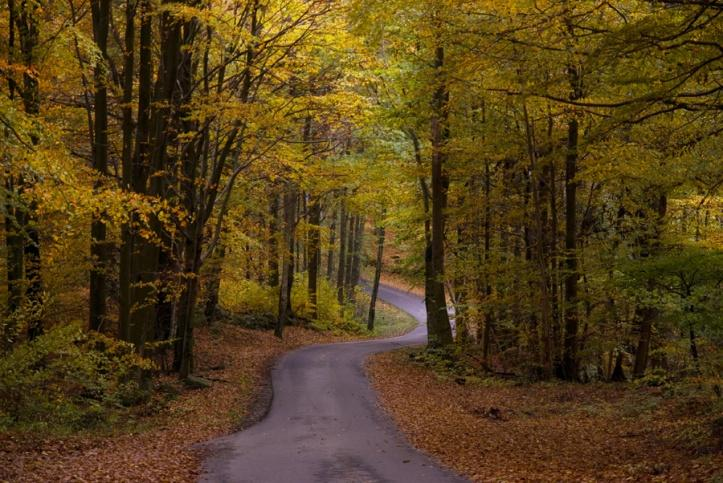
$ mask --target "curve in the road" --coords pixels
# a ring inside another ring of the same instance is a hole
[[[290,353],[282,358],[272,373],[273,401],[267,417],[249,429],[211,442],[201,481],[210,482],[297,483],[316,482],[460,482],[464,480],[439,466],[428,457],[410,446],[391,421],[378,407],[376,397],[363,371],[364,360],[371,354],[426,342],[425,310],[423,301],[414,295],[382,285],[379,295],[381,299],[413,315],[420,323],[416,329],[401,337],[350,343],[309,346]]]

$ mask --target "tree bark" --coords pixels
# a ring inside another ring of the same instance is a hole
[[[577,302],[578,294],[577,251],[577,206],[576,197],[577,183],[575,179],[577,171],[578,123],[576,119],[571,119],[568,123],[568,150],[566,158],[565,178],[566,182],[566,200],[565,213],[566,217],[565,246],[566,251],[565,262],[565,334],[562,365],[564,378],[568,380],[573,380],[577,378],[578,320]]]
[[[214,321],[218,312],[219,295],[222,276],[222,268],[225,257],[226,249],[226,245],[222,244],[216,249],[218,253],[214,256],[205,285],[205,296],[204,317],[208,324]]]
[[[353,252],[351,264],[351,285],[350,283],[352,297],[354,296],[355,290],[359,283],[361,275],[361,271],[362,251],[364,235],[364,217],[360,215],[356,217],[356,220],[354,234]]]
[[[429,292],[425,295],[429,299],[427,316],[428,320],[429,347],[437,347],[448,345],[453,342],[446,301],[444,283],[444,257],[445,213],[449,183],[449,179],[444,168],[447,156],[445,151],[447,142],[449,138],[448,119],[448,105],[449,97],[443,75],[441,71],[444,65],[444,47],[437,47],[435,51],[435,64],[439,84],[432,101],[433,115],[431,126],[432,154],[432,173],[431,192],[432,210],[431,233],[431,271],[428,284]]]
[[[283,233],[283,250],[281,256],[281,274],[278,307],[278,315],[275,336],[282,339],[284,328],[288,323],[291,316],[290,306],[291,300],[291,288],[290,279],[293,283],[293,276],[294,222],[296,207],[297,194],[295,189],[289,184],[284,195],[284,203],[283,210],[284,214]]]
[[[309,209],[309,219],[308,250],[309,254],[308,275],[308,289],[312,311],[312,318],[317,320],[319,316],[318,303],[318,280],[320,264],[321,250],[320,244],[321,200],[316,198],[311,201],[311,205]]]
[[[133,0],[126,0],[126,22],[124,40],[123,100],[122,117],[122,188],[126,191],[131,191],[133,164],[133,111],[132,107],[134,78],[135,15],[137,2]],[[132,228],[129,223],[124,223],[121,227],[121,241],[119,271],[119,337],[124,340],[129,340],[128,328],[129,324],[131,288]]]
[[[379,225],[376,229],[377,241],[377,245],[375,266],[375,270],[371,293],[370,304],[367,323],[367,329],[372,332],[374,329],[376,306],[378,296],[380,281],[383,265],[383,257],[385,238],[385,229],[383,225]]]
[[[94,67],[95,86],[93,139],[92,140],[93,166],[100,179],[95,184],[96,191],[102,187],[103,179],[107,176],[108,164],[108,108],[107,79],[105,61],[108,55],[107,50],[111,4],[110,0],[92,0],[91,8],[94,40],[101,54],[101,58]],[[90,272],[89,297],[89,329],[97,331],[101,330],[107,316],[107,295],[108,286],[107,279],[111,264],[111,257],[109,248],[107,244],[107,229],[103,217],[103,213],[94,214],[91,228],[91,257],[93,265]]]
[[[271,198],[269,232],[269,286],[274,287],[279,287],[279,272],[279,193],[274,193]]]
[[[334,249],[336,241],[336,235],[337,215],[336,211],[332,211],[332,220],[330,226],[330,232],[329,245],[327,255],[327,261],[326,276],[327,280],[331,282],[333,277],[334,269]]]
[[[343,201],[342,202],[341,209],[339,242],[340,246],[339,253],[339,259],[337,275],[337,300],[341,307],[343,313],[344,299],[344,291],[345,273],[346,261],[347,239],[347,234],[348,216],[346,211],[346,207]]]

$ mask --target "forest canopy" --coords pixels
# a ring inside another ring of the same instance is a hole
[[[374,327],[374,302],[382,268],[424,288],[430,350],[454,352],[481,373],[576,381],[685,380],[720,394],[723,333],[723,45],[723,4],[712,0],[529,1],[525,0],[238,0],[209,2],[138,0],[7,0],[0,7],[0,154],[2,177],[0,376],[0,428],[51,411],[58,392],[81,390],[81,401],[126,401],[158,372],[173,372],[185,379],[194,374],[194,329],[234,316],[266,321],[280,338],[289,324],[363,332]],[[362,279],[372,282],[371,308],[362,292]],[[71,374],[72,382],[38,387]]]

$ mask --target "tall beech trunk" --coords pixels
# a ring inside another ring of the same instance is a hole
[[[336,235],[337,215],[336,211],[332,211],[332,220],[330,225],[329,244],[327,254],[327,260],[326,277],[329,282],[331,282],[333,277],[334,269],[334,249],[336,241]]]
[[[279,193],[274,193],[271,198],[269,232],[269,275],[268,284],[272,287],[278,287],[280,274],[279,269],[279,210]]]
[[[492,294],[492,286],[489,273],[489,268],[491,264],[491,179],[490,164],[489,160],[485,160],[485,170],[484,193],[485,204],[484,215],[484,262],[488,270],[485,276],[485,298],[486,302],[483,310],[485,322],[482,343],[483,360],[485,365],[489,368],[489,360],[491,348],[491,337],[495,325],[494,312],[490,305],[490,301]]]
[[[576,199],[577,183],[575,179],[577,171],[578,123],[576,119],[571,119],[568,123],[568,151],[566,157],[565,179],[566,183],[565,192],[566,196],[565,215],[566,220],[565,239],[565,269],[565,333],[562,363],[564,379],[573,380],[577,378],[578,359],[577,355],[578,345],[578,313],[577,309],[578,289],[577,253],[577,204]]]
[[[350,279],[351,295],[353,299],[356,287],[359,285],[361,274],[361,268],[362,250],[364,235],[364,217],[360,215],[356,217],[353,245],[353,251],[351,263],[351,275]]]
[[[644,376],[647,368],[652,336],[653,323],[660,313],[658,307],[644,306],[639,306],[636,310],[635,318],[638,324],[639,337],[636,351],[632,376],[635,378],[640,378]],[[646,235],[641,242],[641,258],[647,258],[654,255],[659,249],[660,245],[660,228],[667,211],[667,197],[661,194],[655,201],[657,215],[654,220],[653,235]],[[653,292],[655,285],[655,280],[649,279],[646,284],[647,290]]]
[[[374,329],[376,306],[378,296],[380,281],[383,265],[383,258],[385,238],[385,229],[383,225],[379,225],[375,230],[377,238],[377,244],[374,279],[373,279],[369,309],[367,323],[367,329],[372,332]]]
[[[5,215],[5,239],[6,249],[7,291],[8,295],[7,304],[7,316],[13,313],[21,306],[23,295],[23,283],[24,265],[23,242],[22,232],[23,220],[18,218],[22,212],[18,207],[18,196],[12,175],[6,174],[4,179],[6,194],[4,201],[6,210]],[[15,63],[15,48],[16,13],[15,0],[8,0],[8,57],[7,62],[10,67]],[[8,83],[8,96],[10,100],[14,100],[17,86],[14,76],[10,73],[7,77]]]
[[[283,202],[283,240],[281,258],[281,272],[278,305],[278,314],[275,332],[275,336],[282,339],[284,328],[288,323],[291,316],[290,306],[291,302],[291,284],[293,280],[294,218],[295,218],[297,194],[295,189],[290,184],[286,189]]]
[[[138,214],[132,213],[132,219],[122,251],[122,261],[128,265],[121,268],[120,338],[134,344],[137,352],[142,353],[151,325],[156,320],[155,303],[155,289],[156,269],[158,262],[158,248],[138,233],[140,221]],[[135,148],[128,176],[124,172],[124,178],[128,183],[128,189],[136,193],[146,194],[150,191],[147,180],[151,172],[151,111],[152,89],[152,7],[149,0],[141,0],[139,4],[141,17],[140,24],[138,79],[138,104]]]
[[[221,244],[216,250],[216,254],[214,255],[210,264],[209,270],[204,289],[205,294],[204,315],[206,322],[210,323],[214,321],[218,312],[219,295],[222,276],[222,269],[225,258],[226,250],[225,244]]]
[[[348,233],[346,245],[347,245],[344,271],[345,275],[344,284],[345,303],[351,301],[353,296],[352,283],[353,273],[353,259],[355,250],[356,238],[357,216],[356,215],[348,217]]]
[[[38,21],[42,13],[39,4],[25,0],[21,0],[18,12],[13,15],[19,37],[21,58],[24,66],[22,87],[19,88],[25,113],[34,118],[40,114],[40,99],[39,82],[35,68],[35,50],[38,45],[40,35]],[[42,302],[42,291],[40,239],[36,205],[34,201],[25,201],[18,199],[15,210],[18,235],[24,234],[22,245],[24,281],[20,286],[25,289],[19,307],[25,303],[33,307],[38,307]],[[32,340],[44,332],[39,311],[33,309],[28,324],[28,338]],[[23,194],[34,182],[32,173],[24,173],[16,179],[18,196]],[[33,146],[39,142],[39,136],[31,131],[30,136]],[[21,246],[12,246],[13,257],[19,256]],[[14,266],[11,271],[16,271],[19,266]]]
[[[419,176],[419,182],[422,198],[424,215],[424,271],[425,295],[424,300],[426,313],[429,314],[432,310],[430,306],[430,299],[428,295],[432,292],[431,281],[432,283],[432,242],[431,219],[431,193],[427,182],[425,176]],[[414,155],[417,166],[421,169],[423,165],[420,142],[418,137],[414,131],[410,130],[407,132],[411,140],[414,150]],[[429,319],[427,323],[429,327]]]
[[[318,319],[319,315],[318,306],[318,281],[321,253],[320,241],[321,205],[321,200],[316,198],[311,201],[309,209],[309,219],[308,250],[309,254],[308,273],[308,289],[312,311],[312,315],[313,319]]]
[[[538,153],[535,130],[535,126],[529,115],[525,98],[523,100],[523,109],[529,160],[530,160],[527,189],[532,198],[533,208],[531,215],[533,217],[534,235],[529,232],[526,237],[528,246],[534,247],[534,266],[539,273],[538,284],[541,332],[541,349],[539,353],[539,359],[541,372],[539,375],[544,378],[550,378],[553,372],[552,355],[554,344],[552,338],[552,328],[551,307],[549,291],[549,278],[548,268],[549,264],[545,248],[545,226],[547,215],[545,211],[547,207],[540,190],[540,177],[538,171]],[[535,326],[538,321],[534,320]]]
[[[95,93],[94,98],[94,118],[92,146],[93,166],[100,179],[95,186],[96,190],[100,188],[108,170],[108,112],[107,77],[105,63],[108,54],[107,50],[111,4],[110,0],[91,0],[91,8],[94,40],[101,55],[94,68]],[[111,254],[107,243],[107,229],[103,217],[103,213],[96,213],[93,218],[91,226],[91,256],[93,265],[90,271],[89,296],[89,328],[93,330],[101,330],[107,317],[108,275],[111,265]]]
[[[289,255],[289,275],[286,280],[286,286],[287,298],[286,296],[287,306],[286,311],[289,318],[293,317],[292,302],[292,291],[297,264],[295,262],[295,258],[298,252],[297,240],[295,234],[295,230],[297,215],[298,195],[291,201],[293,209],[290,214],[290,218],[286,221],[285,225],[286,229],[291,231],[287,235],[291,237],[287,248]]]
[[[25,284],[24,277],[25,264],[24,253],[24,237],[23,232],[25,224],[25,211],[20,204],[19,195],[13,179],[9,177],[6,181],[6,187],[9,198],[6,202],[6,215],[5,219],[6,243],[7,290],[8,294],[8,315],[12,314],[21,307],[23,301]]]
[[[339,250],[339,257],[336,286],[337,284],[337,301],[342,307],[343,312],[344,298],[344,291],[345,273],[346,261],[347,239],[347,234],[348,216],[346,210],[346,206],[342,200],[340,217]]]
[[[134,60],[136,0],[126,0],[126,22],[124,40],[123,102],[122,115],[122,188],[126,191],[131,191],[133,164],[133,110],[132,106],[134,79]],[[119,337],[124,340],[129,340],[129,323],[131,300],[131,289],[130,285],[132,249],[132,228],[127,222],[121,226],[121,240],[119,270]]]
[[[444,283],[444,263],[445,211],[447,204],[447,195],[449,184],[449,179],[444,167],[447,158],[446,145],[449,138],[448,117],[448,107],[449,95],[441,71],[444,65],[444,48],[440,46],[435,49],[435,66],[437,70],[438,86],[432,100],[433,115],[431,125],[432,157],[431,197],[432,205],[431,236],[431,271],[428,278],[428,286],[429,292],[425,294],[428,300],[427,313],[428,322],[429,346],[436,347],[448,345],[453,342],[452,333],[447,308]]]

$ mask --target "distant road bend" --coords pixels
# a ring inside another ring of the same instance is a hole
[[[262,421],[246,430],[217,440],[209,444],[209,454],[200,480],[206,482],[260,483],[393,482],[425,483],[430,482],[461,482],[465,480],[440,467],[428,457],[410,446],[388,417],[376,404],[376,397],[363,371],[364,360],[371,354],[426,342],[426,315],[423,301],[414,295],[382,285],[379,295],[381,299],[413,315],[421,324],[407,335],[389,339],[311,346],[289,353],[281,359],[272,374],[273,400],[269,413]]]

